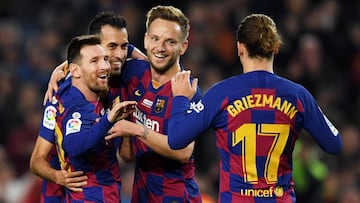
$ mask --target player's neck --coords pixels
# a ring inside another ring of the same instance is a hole
[[[87,101],[91,102],[95,102],[98,101],[99,97],[99,96],[100,95],[95,92],[89,89],[86,85],[79,83],[74,83],[73,81],[73,86],[77,88],[83,95]]]
[[[271,73],[275,72],[273,70],[273,60],[271,60],[263,58],[253,58],[251,59],[245,60],[242,62],[243,66],[243,72],[245,73],[253,71],[257,71],[259,70],[266,71]]]
[[[164,72],[159,72],[157,71],[153,68],[151,68],[151,74],[152,80],[161,85],[162,85],[171,80],[171,78],[175,76],[177,72],[179,72],[181,69],[179,64],[174,64],[173,66]]]

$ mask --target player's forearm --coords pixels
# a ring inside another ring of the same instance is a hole
[[[132,52],[131,57],[134,58],[142,60],[147,60],[147,58],[145,54],[140,51],[140,50],[135,47],[133,51]]]
[[[134,160],[135,158],[132,148],[131,143],[131,138],[129,137],[124,137],[121,145],[119,154],[122,159],[126,162],[129,162]]]
[[[81,154],[85,153],[96,145],[101,141],[102,141],[113,124],[108,121],[106,116],[105,116],[100,119],[99,123],[93,125],[90,129],[86,129],[82,130],[78,133],[71,134],[67,135],[65,135],[64,140],[63,146],[70,156],[77,156]]]
[[[141,141],[149,147],[151,148],[157,153],[168,158],[176,160],[182,163],[183,163],[187,162],[190,158],[193,152],[194,147],[194,143],[189,144],[189,145],[184,148],[179,150],[172,150],[168,144],[168,137],[165,135],[156,132],[151,130],[147,130],[147,132],[144,131],[144,133],[137,136]]]
[[[189,104],[188,98],[184,97],[175,97],[173,101],[173,106],[176,106],[176,108],[172,108],[171,112],[171,116],[168,125],[168,144],[171,149],[176,150],[182,149],[187,146],[187,145],[193,141],[193,139],[191,135],[194,133],[194,129],[198,127],[199,125],[191,127],[189,127],[189,126],[194,125],[195,122],[184,119],[186,118],[185,113],[188,108]],[[187,126],[186,129],[182,126]],[[183,123],[187,122],[187,124]],[[196,134],[193,135],[196,136]]]
[[[38,176],[46,180],[51,181],[57,183],[56,176],[56,172],[57,170],[52,168],[48,161],[46,159],[39,157],[31,157],[30,164],[30,168],[32,172],[33,173]]]
[[[55,68],[53,71],[54,74],[56,71],[60,71],[61,73],[61,71],[65,72],[66,75],[67,71],[67,67],[68,63],[66,59],[65,61],[61,63],[61,64],[56,67]]]
[[[117,137],[123,137],[134,136],[141,140],[144,144],[151,148],[157,153],[168,158],[173,159],[179,161],[183,163],[188,161],[192,154],[194,148],[194,144],[189,144],[186,148],[179,150],[172,150],[168,144],[167,136],[153,131],[147,128],[140,124],[135,123],[124,120],[117,122],[109,132],[109,135],[105,139],[109,140]]]

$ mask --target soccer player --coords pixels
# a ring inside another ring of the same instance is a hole
[[[57,81],[65,76],[67,61],[66,61],[58,66],[53,73],[52,77],[60,79],[50,80],[49,87],[44,102],[47,102],[45,107],[43,119],[39,136],[36,143],[31,157],[30,166],[33,172],[44,179],[42,186],[41,202],[50,203],[62,202],[61,200],[64,196],[64,186],[74,191],[82,191],[82,186],[87,185],[86,178],[81,171],[68,172],[67,170],[61,170],[55,147],[54,128],[55,124],[54,113],[51,100],[49,102],[47,98],[52,98],[52,93],[53,89],[57,90],[59,95],[63,94],[68,88],[72,80],[64,80],[66,84],[60,85],[59,91]],[[135,47],[129,44],[125,18],[112,12],[101,12],[90,22],[88,32],[92,34],[99,34],[101,40],[101,44],[104,48],[109,58],[111,69],[109,81],[110,85],[118,85],[118,78],[121,71],[121,68],[127,57],[142,59],[146,59],[145,55]],[[111,97],[114,98],[121,92],[118,88],[110,88]]]
[[[100,44],[100,39],[94,35],[86,35],[73,38],[68,46],[67,59],[71,76],[71,87],[61,95],[56,95],[56,100],[54,106],[56,123],[55,127],[57,151],[61,165],[69,164],[69,171],[83,171],[88,178],[87,183],[82,192],[74,192],[70,190],[65,190],[66,194],[66,201],[73,202],[85,202],[89,201],[96,202],[119,202],[121,186],[120,178],[119,167],[116,155],[119,144],[119,140],[114,140],[110,142],[104,140],[105,135],[115,122],[124,118],[134,111],[136,102],[132,101],[127,101],[115,104],[111,110],[105,109],[102,102],[99,101],[102,94],[108,91],[108,78],[110,74],[110,64],[103,48]]]
[[[123,120],[119,122],[109,131],[110,135],[108,139],[118,136],[137,136],[132,138],[132,145],[135,155],[135,175],[132,196],[132,202],[136,203],[141,202],[148,202],[152,203],[165,202],[201,202],[200,192],[194,176],[195,172],[195,168],[193,154],[194,143],[189,143],[183,150],[171,150],[167,143],[168,123],[172,106],[171,79],[175,74],[183,69],[180,64],[180,56],[184,54],[188,46],[189,25],[189,21],[182,11],[172,6],[157,6],[150,9],[147,14],[146,31],[144,39],[144,44],[149,62],[134,59],[127,62],[123,68],[121,80],[129,93],[129,99],[137,100],[137,106],[136,110],[131,117],[132,122]],[[198,88],[194,98],[193,96],[194,103],[201,98],[201,93]]]
[[[210,127],[216,130],[216,145],[221,158],[220,169],[220,188],[218,200],[225,203],[233,202],[254,203],[277,202],[292,203],[296,201],[292,176],[292,154],[295,143],[299,136],[301,129],[306,129],[324,151],[333,154],[339,153],[343,147],[339,132],[325,116],[311,94],[302,86],[274,74],[273,65],[274,56],[278,51],[282,42],[275,24],[271,18],[262,14],[251,14],[242,20],[237,31],[237,45],[238,55],[243,66],[243,74],[235,76],[220,82],[211,87],[191,113],[186,113],[190,105],[189,99],[195,92],[197,83],[189,84],[189,72],[181,72],[172,80],[173,106],[168,127],[168,141],[171,149],[180,149],[192,142],[203,132]]]

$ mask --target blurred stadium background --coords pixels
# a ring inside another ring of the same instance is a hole
[[[342,133],[345,151],[339,156],[325,155],[308,134],[303,132],[294,152],[294,173],[295,185],[299,203],[353,203],[360,202],[360,45],[360,1],[356,0],[341,1],[337,0],[274,0],[270,1],[252,0],[183,0],[167,1],[115,0],[34,0],[30,1],[14,0],[2,0],[0,4],[0,187],[0,203],[12,203],[39,202],[39,179],[29,172],[29,158],[37,135],[42,114],[42,101],[52,69],[64,60],[66,45],[73,36],[86,33],[88,24],[98,11],[109,10],[116,11],[128,19],[128,30],[131,43],[144,51],[142,42],[145,29],[146,11],[153,6],[160,4],[171,5],[181,8],[190,20],[191,28],[189,49],[182,59],[182,64],[200,79],[200,87],[205,91],[214,83],[231,75],[241,73],[241,67],[237,56],[235,44],[235,32],[241,19],[251,13],[263,13],[273,17],[283,37],[284,45],[275,59],[275,72],[304,85],[315,97],[324,111]],[[200,137],[195,150],[198,182],[209,203],[217,199],[218,175],[218,158],[212,132],[208,132]],[[123,188],[123,202],[128,202],[131,191],[132,165],[122,163]]]

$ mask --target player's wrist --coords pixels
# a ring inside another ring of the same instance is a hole
[[[59,185],[64,185],[62,179],[62,174],[61,170],[58,170],[54,171],[54,173],[50,181],[52,181]]]
[[[106,114],[108,115],[106,116],[108,123],[112,124],[113,125],[116,121],[116,117],[112,114],[114,113],[110,112]]]
[[[142,126],[142,133],[139,134],[139,137],[145,140],[147,139],[149,132],[147,127],[143,125]]]

